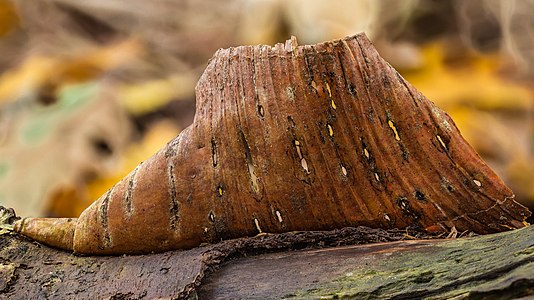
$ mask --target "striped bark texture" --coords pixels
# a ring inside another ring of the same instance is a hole
[[[414,228],[429,232],[470,231],[483,234],[523,227],[530,212],[513,200],[514,194],[481,159],[463,138],[451,118],[408,83],[379,55],[365,35],[359,35],[311,46],[298,46],[295,38],[274,46],[246,46],[219,50],[210,61],[196,88],[197,105],[194,123],[152,157],[141,164],[73,221],[72,247],[75,252],[93,254],[147,253],[183,248],[266,232],[277,233],[299,230],[326,230],[361,225],[377,228]],[[42,233],[27,233],[38,240]]]

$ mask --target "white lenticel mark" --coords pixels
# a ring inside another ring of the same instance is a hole
[[[477,180],[473,180],[473,181],[475,184],[476,185],[479,187],[481,187],[481,182]]]
[[[254,218],[254,222],[257,229],[259,233],[262,233],[262,231],[260,227],[259,222],[256,218]]]
[[[282,223],[283,221],[281,214],[278,210],[275,212],[279,222]]]
[[[301,161],[301,165],[304,170],[308,173],[309,173],[308,165],[306,159],[302,158]]]
[[[368,160],[370,157],[370,155],[367,149],[365,147],[364,150],[364,154]]]
[[[436,135],[437,138],[440,143],[445,150],[447,150],[447,148],[445,144],[440,135]]]
[[[297,145],[296,148],[299,158],[302,159],[303,157],[300,147],[300,146]]]

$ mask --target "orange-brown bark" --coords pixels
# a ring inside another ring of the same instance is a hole
[[[481,159],[462,137],[451,118],[422,95],[381,58],[364,34],[311,46],[297,46],[295,39],[273,46],[248,46],[219,50],[210,61],[196,88],[197,108],[194,123],[164,148],[139,166],[86,210],[79,218],[74,233],[74,252],[97,254],[144,253],[194,247],[204,242],[213,242],[265,232],[285,232],[297,230],[324,230],[361,225],[379,228],[395,228],[414,227],[429,231],[469,230],[479,233],[487,233],[522,227],[529,211],[513,200],[513,193]]]

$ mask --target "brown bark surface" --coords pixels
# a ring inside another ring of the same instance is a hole
[[[327,230],[360,225],[383,229],[414,227],[426,232],[472,231],[480,234],[497,232],[523,227],[530,212],[515,201],[513,193],[466,142],[450,117],[403,79],[378,53],[364,34],[308,46],[298,46],[295,39],[273,46],[244,46],[217,51],[196,86],[197,105],[194,123],[161,150],[136,168],[84,211],[76,221],[61,223],[76,226],[74,230],[62,229],[62,234],[53,226],[30,226],[19,231],[37,240],[55,245],[72,245],[75,252],[89,254],[137,254],[195,247],[203,243],[254,235],[263,232],[278,233],[299,230]],[[51,242],[46,239],[72,237],[72,242]],[[28,219],[26,224],[43,220]]]
[[[480,236],[474,238],[453,240],[409,240],[396,242],[303,251],[299,253],[279,253],[247,258],[228,264],[218,272],[207,278],[198,291],[199,299],[336,299],[344,298],[353,299],[513,299],[529,296],[534,297],[534,227],[510,232],[510,233]]]
[[[173,299],[193,298],[206,299],[264,299],[295,298],[307,299],[353,297],[360,299],[381,299],[385,298],[404,299],[427,297],[431,299],[448,299],[455,296],[461,299],[511,299],[534,294],[534,227],[498,234],[451,240],[405,240],[394,242],[404,237],[403,232],[388,232],[360,227],[328,232],[307,232],[267,235],[229,241],[185,251],[175,251],[152,255],[109,257],[87,257],[77,256],[41,245],[19,236],[0,235],[0,298],[19,299]],[[341,246],[376,241],[391,242],[356,246]],[[299,250],[308,246],[316,249]],[[318,249],[327,246],[339,247]]]
[[[277,235],[266,235],[227,241],[186,251],[177,251],[137,256],[76,256],[70,253],[51,248],[17,235],[0,235],[0,298],[21,299],[125,299],[183,298],[195,292],[205,275],[217,269],[220,264],[232,258],[268,252],[343,245],[376,242],[394,241],[402,239],[405,233],[400,231],[386,231],[361,227],[325,232],[296,232]]]

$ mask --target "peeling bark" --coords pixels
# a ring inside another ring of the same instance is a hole
[[[52,241],[62,237],[55,228],[44,225],[21,227],[20,232],[39,241],[55,245],[72,245],[72,251],[87,254],[138,254],[196,247],[201,244],[253,235],[264,232],[279,233],[300,230],[331,230],[345,227],[364,226],[387,229],[412,227],[427,232],[471,231],[481,234],[498,232],[523,227],[530,212],[514,200],[514,194],[481,159],[463,138],[451,118],[409,84],[379,55],[365,35],[361,34],[339,40],[298,47],[295,38],[274,46],[245,46],[219,50],[210,61],[196,88],[197,105],[194,122],[163,149],[147,160],[84,211],[78,219],[68,223],[74,233],[72,242]],[[26,219],[25,224],[42,223],[42,220]]]

